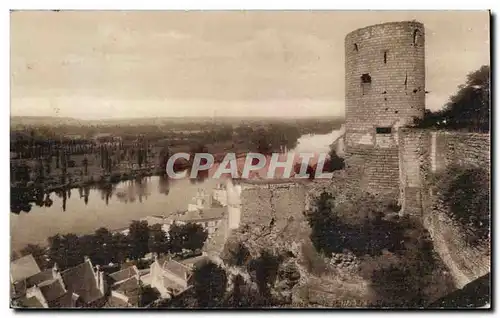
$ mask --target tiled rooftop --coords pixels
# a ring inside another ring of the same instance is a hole
[[[126,280],[137,275],[138,275],[138,271],[136,267],[132,266],[127,268],[113,273],[109,275],[113,282],[114,283],[115,283]]]
[[[181,278],[185,279],[189,276],[190,272],[190,268],[174,260],[169,260],[166,258],[164,258],[159,260],[158,261],[161,267],[165,270],[167,270],[177,276]]]
[[[39,287],[44,297],[47,301],[48,302],[55,300],[60,297],[64,295],[66,291],[64,287],[58,279],[51,279],[53,280],[46,281],[40,284]]]
[[[34,275],[41,271],[33,256],[30,254],[15,260],[11,262],[11,266],[10,270],[11,274],[11,281],[14,282],[25,279]]]
[[[93,270],[90,261],[85,261],[85,262],[75,267],[66,270],[62,273],[62,277],[67,289],[72,292],[80,296],[82,300],[86,303],[90,303],[98,299],[103,296],[96,283]]]

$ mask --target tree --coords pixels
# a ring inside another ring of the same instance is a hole
[[[405,242],[405,248],[396,254],[392,253],[371,257],[366,257],[360,268],[360,274],[370,282],[371,287],[375,292],[376,298],[374,302],[377,306],[396,307],[422,307],[439,298],[455,290],[454,284],[451,276],[443,275],[444,266],[434,254],[434,248],[429,233],[417,222],[408,221],[405,225],[405,232],[402,238]]]
[[[325,192],[316,201],[316,211],[308,215],[311,232],[310,238],[317,251],[324,253],[328,256],[332,253],[340,253],[345,249],[351,250],[356,255],[361,256],[366,254],[373,255],[378,255],[385,249],[392,251],[401,250],[404,227],[401,223],[384,220],[383,215],[396,212],[399,207],[394,202],[366,193],[350,193],[342,200],[335,201],[332,195]]]
[[[233,287],[224,304],[224,307],[235,308],[258,308],[262,307],[266,305],[266,300],[261,296],[257,290],[251,287],[251,284],[247,284],[244,279],[239,273],[232,278],[232,283]]]
[[[222,305],[227,284],[227,275],[223,268],[212,262],[205,262],[197,265],[194,270],[193,277],[193,286],[198,305],[199,307],[212,308]]]
[[[323,192],[316,201],[316,210],[308,215],[311,232],[310,237],[313,244],[318,251],[326,254],[330,254],[344,244],[344,239],[338,232],[335,225],[339,220],[332,212],[334,204],[334,198],[330,193]]]
[[[132,221],[129,227],[129,232],[128,236],[131,243],[133,243],[130,255],[131,258],[135,260],[139,259],[145,256],[149,251],[148,245],[150,233],[149,232],[149,227],[147,221]]]
[[[50,176],[52,165],[52,158],[50,154],[45,160],[45,162],[46,172],[47,176]]]
[[[188,223],[184,225],[174,224],[169,229],[170,246],[172,253],[178,253],[185,249],[195,251],[202,248],[205,242],[208,237],[208,233],[201,225],[194,223]]]
[[[104,169],[105,165],[105,150],[103,145],[100,145],[99,148],[100,167]]]
[[[89,234],[78,237],[78,241],[79,251],[82,256],[87,256],[91,259],[93,263],[101,265],[107,264],[102,261],[102,258],[100,254],[100,249],[97,248],[96,239],[95,240],[95,235]]]
[[[45,170],[44,169],[43,161],[40,157],[37,161],[37,182],[42,183],[43,183],[44,179],[44,174]]]
[[[59,169],[60,167],[60,151],[61,150],[57,149],[56,154],[56,168]]]
[[[222,257],[225,263],[231,266],[241,266],[245,265],[251,256],[249,251],[247,247],[241,242],[234,242],[232,245],[229,241],[224,248],[224,253]]]
[[[85,156],[83,160],[82,159],[82,164],[84,168],[84,174],[85,176],[88,175],[88,160],[86,156]]]
[[[477,70],[468,74],[464,85],[460,85],[457,93],[450,97],[449,101],[441,111],[436,112],[426,111],[422,120],[415,120],[415,125],[421,127],[433,127],[449,129],[466,129],[476,131],[489,131],[490,121],[490,66],[484,65]]]
[[[67,169],[67,156],[65,151],[64,151],[61,156],[62,174],[61,179],[61,183],[65,184],[66,183]]]
[[[151,253],[155,253],[159,255],[165,253],[169,252],[169,246],[167,237],[166,233],[162,228],[161,224],[155,224],[149,227],[150,236],[148,243],[149,250]]]
[[[251,136],[250,135],[250,140],[252,144],[258,153],[265,155],[268,155],[272,153],[273,149],[273,142],[272,137],[268,130],[262,128],[255,131],[254,130]]]
[[[341,170],[345,168],[345,164],[344,159],[338,156],[334,147],[331,147],[329,154],[328,167],[327,167],[329,172],[335,171],[337,170]]]
[[[268,250],[262,250],[258,259],[252,260],[249,264],[249,272],[255,271],[256,282],[260,293],[263,298],[269,301],[266,305],[271,305],[271,295],[270,290],[276,280],[278,272],[279,267],[282,261],[281,257],[274,255]]]
[[[121,233],[114,233],[112,236],[112,240],[111,244],[112,248],[112,262],[120,264],[125,262],[130,255],[131,251],[131,245],[128,237]]]
[[[58,234],[49,238],[49,258],[52,265],[55,261],[62,270],[73,267],[83,262],[85,256],[89,255],[83,255],[81,247],[79,243],[79,238],[75,234],[69,233],[62,236]]]
[[[166,174],[166,169],[168,161],[171,155],[168,147],[163,147],[160,152],[159,156],[160,160],[160,164],[161,174],[164,175]]]
[[[112,239],[113,239],[112,233],[107,229],[102,227],[95,231],[93,238],[93,243],[95,252],[94,253],[95,257],[91,259],[97,264],[106,265],[110,263],[113,259],[113,249],[115,248],[112,243],[113,243]]]
[[[438,178],[436,187],[439,198],[448,206],[451,216],[458,221],[466,231],[468,241],[473,244],[479,239],[483,239],[487,238],[490,232],[490,175],[488,171],[482,168],[476,167],[463,167],[452,165],[447,168]]]
[[[20,252],[20,256],[32,255],[40,268],[43,270],[47,268],[48,262],[47,263],[46,249],[45,249],[38,245],[34,244],[27,244]]]

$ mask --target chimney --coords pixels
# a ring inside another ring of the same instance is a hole
[[[104,275],[104,271],[101,270],[99,265],[96,265],[96,269],[95,274],[96,284],[99,290],[100,290],[102,294],[105,294],[105,288]]]
[[[52,270],[52,274],[53,278],[59,280],[62,284],[63,282],[62,277],[58,266],[57,263],[54,263]]]
[[[56,262],[54,262],[54,264],[52,268],[52,272],[54,279],[56,276],[59,271],[59,270],[58,266]]]

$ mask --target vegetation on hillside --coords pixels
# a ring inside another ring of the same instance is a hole
[[[486,169],[479,167],[463,167],[456,165],[451,165],[446,170],[434,177],[436,181],[435,188],[439,199],[445,204],[451,217],[458,222],[464,228],[467,238],[471,244],[488,237],[490,233],[490,174]]]
[[[359,268],[359,274],[369,281],[375,295],[371,301],[373,306],[418,307],[423,306],[435,300],[453,288],[453,284],[450,278],[442,274],[443,267],[433,250],[433,244],[427,232],[419,222],[408,217],[400,217],[395,213],[399,208],[394,202],[381,199],[372,195],[361,193],[345,193],[335,198],[331,194],[324,192],[316,199],[314,211],[308,214],[311,231],[311,239],[317,251],[328,257],[332,257],[339,253],[352,253],[360,261]]]
[[[48,238],[49,247],[45,249],[37,245],[29,245],[22,249],[19,256],[32,254],[41,269],[49,268],[55,263],[63,270],[77,265],[83,262],[85,256],[89,257],[94,265],[122,264],[129,259],[139,264],[144,256],[149,253],[181,255],[186,251],[197,253],[203,246],[207,238],[208,234],[200,225],[192,223],[172,226],[167,234],[158,224],[150,226],[144,221],[134,221],[130,224],[128,234],[112,233],[107,228],[100,228],[93,234],[78,236],[72,233],[62,235],[58,234]]]
[[[435,128],[451,130],[464,130],[484,132],[489,132],[490,126],[490,65],[483,65],[477,70],[468,74],[464,85],[460,85],[456,94],[452,95],[447,103],[442,110],[433,112],[427,109],[423,118],[415,120],[415,126],[422,128]]]

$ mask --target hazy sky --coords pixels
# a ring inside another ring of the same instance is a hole
[[[426,70],[427,108],[439,109],[464,81],[466,74],[489,62],[489,16],[487,12],[447,11],[420,12],[416,11],[396,12],[303,11],[287,12],[256,11],[210,12],[139,11],[131,12],[109,11],[53,12],[49,11],[11,12],[11,114],[31,116],[66,116],[90,119],[120,117],[183,116],[251,116],[289,116],[344,115],[344,36],[354,29],[377,23],[415,19],[424,23],[426,30]]]

